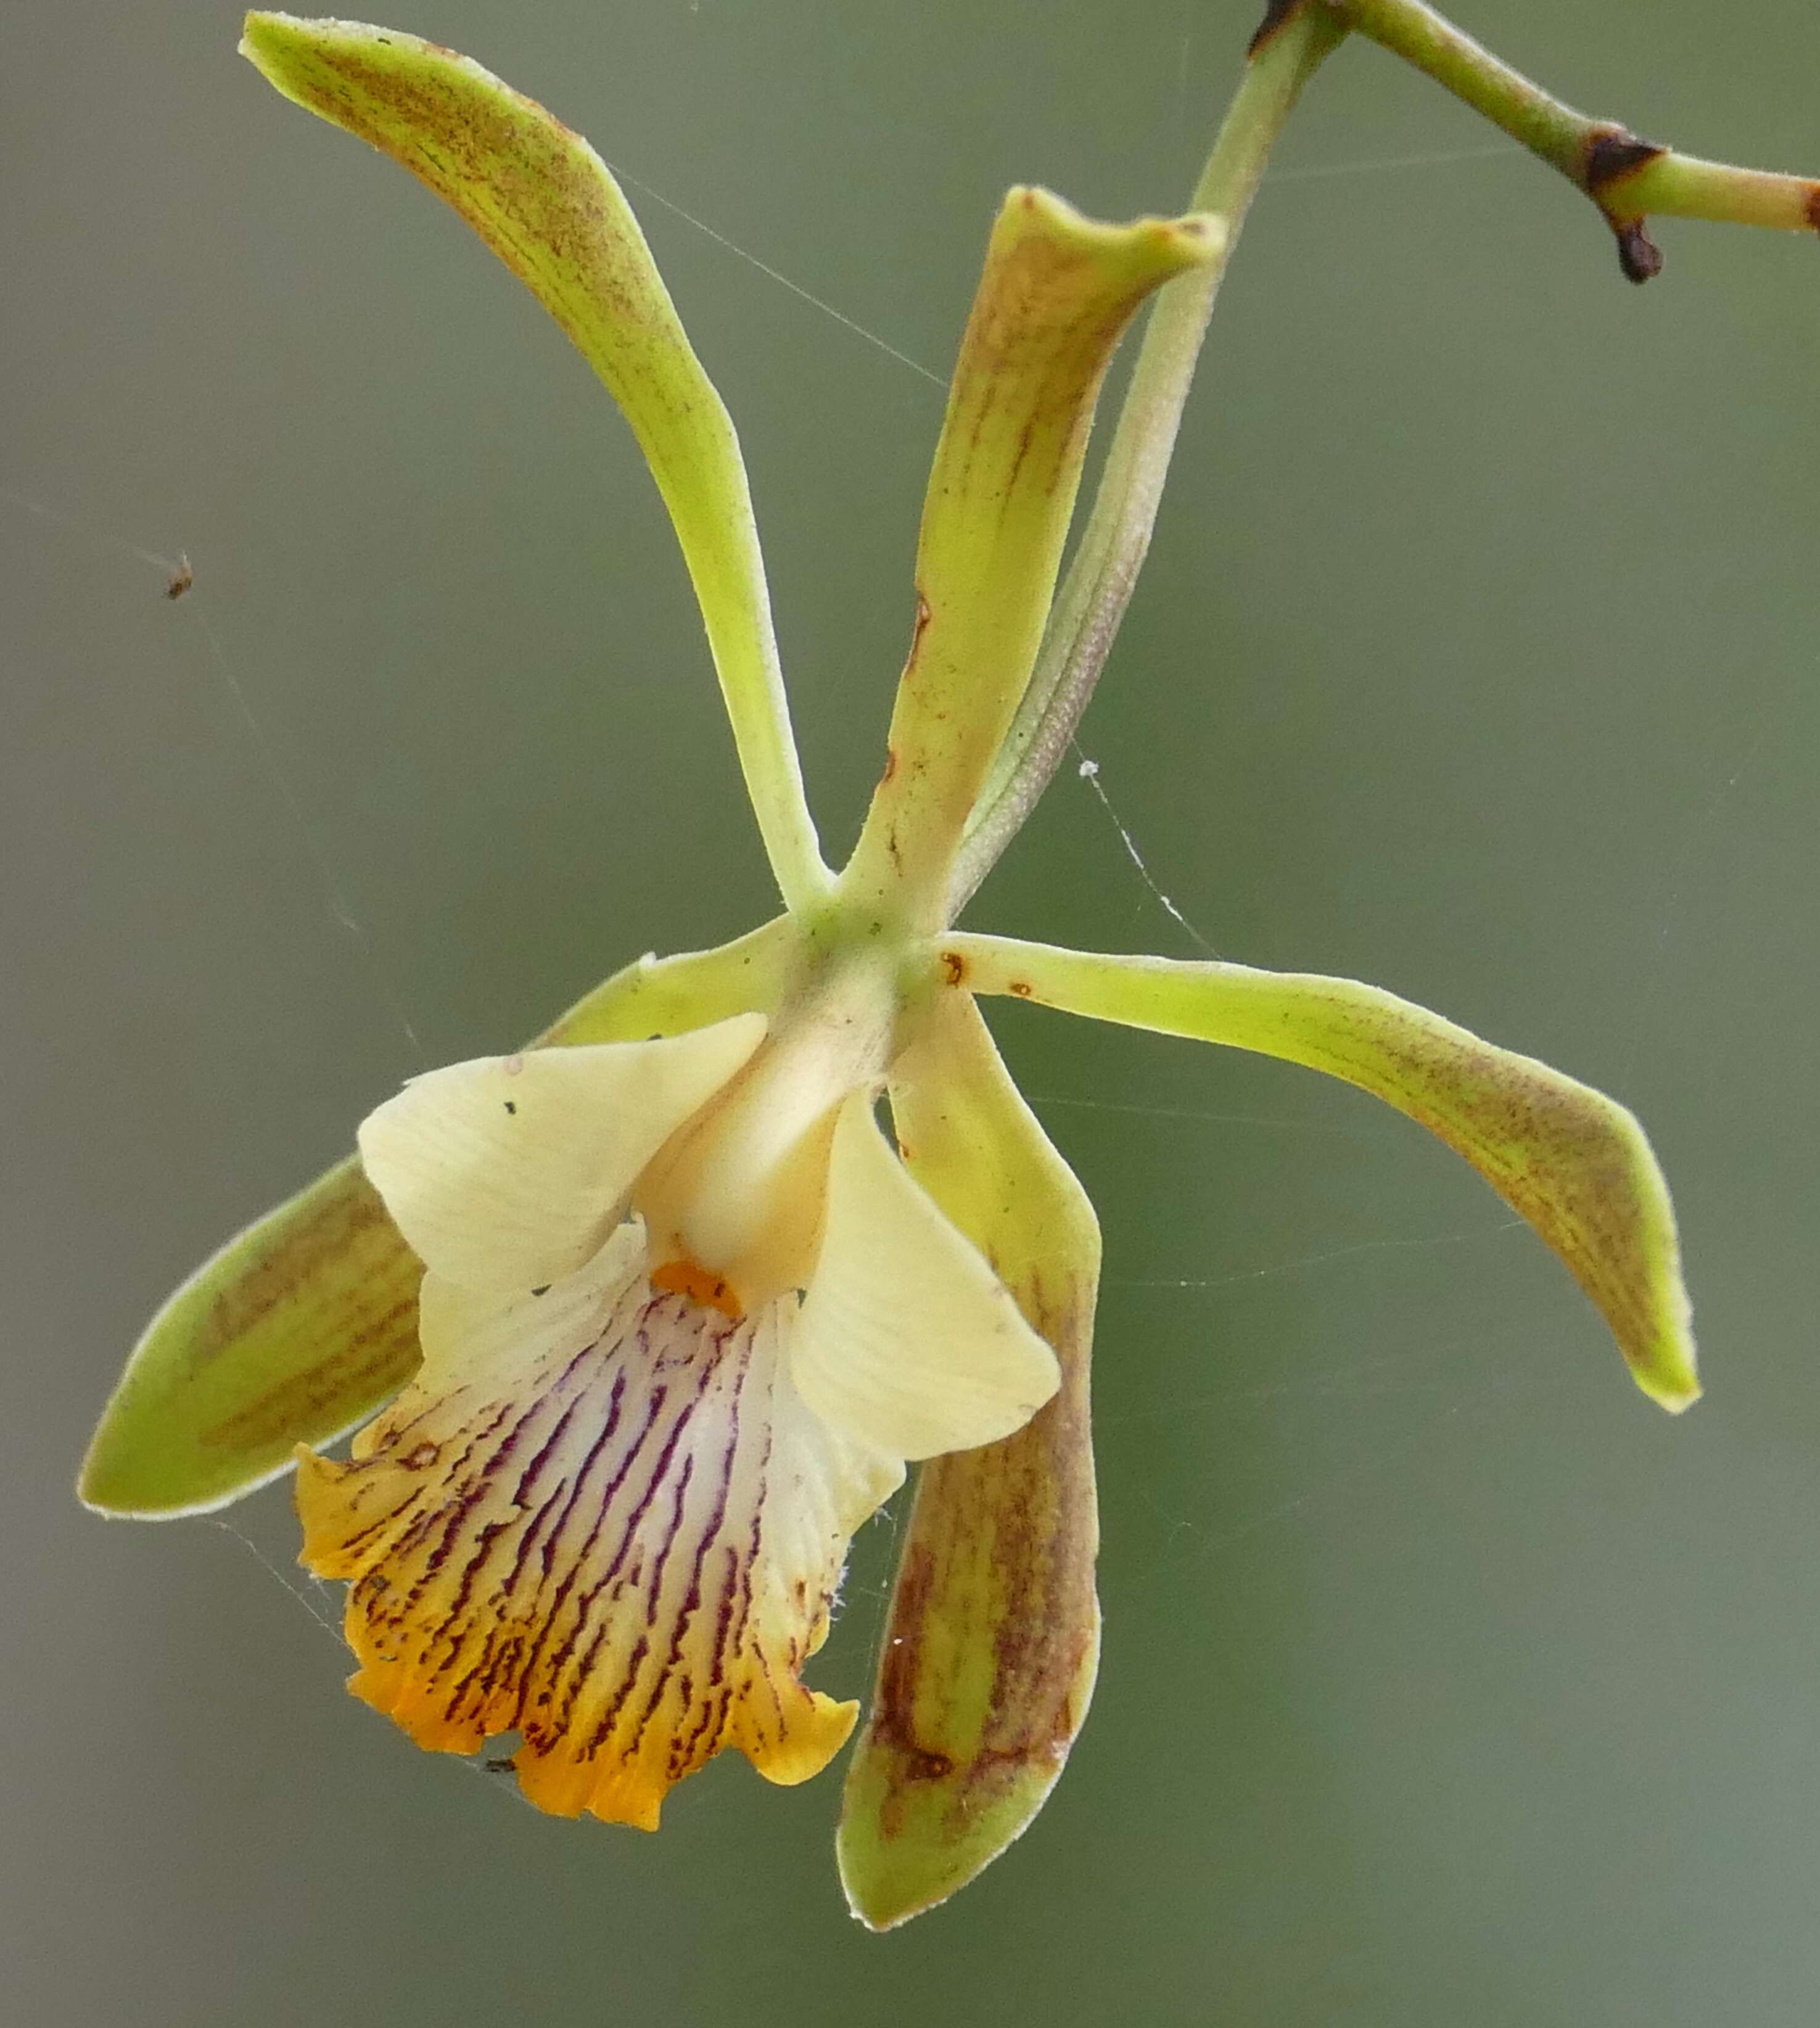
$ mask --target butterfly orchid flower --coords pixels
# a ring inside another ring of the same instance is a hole
[[[359,1153],[233,1241],[169,1299],[132,1355],[84,1464],[82,1497],[104,1512],[150,1517],[209,1511],[295,1467],[306,1564],[347,1583],[353,1689],[429,1749],[468,1753],[512,1733],[520,1786],[544,1809],[656,1828],[666,1791],[730,1746],[780,1783],[815,1775],[846,1741],[857,1712],[806,1686],[853,1534],[923,1460],[875,1700],[849,1778],[839,1852],[856,1911],[881,1927],[943,1898],[1018,1835],[1052,1787],[1087,1708],[1100,1648],[1086,1372],[1101,1248],[1092,1207],[1011,1082],[975,1002],[995,994],[1308,1064],[1379,1094],[1463,1153],[1559,1254],[1604,1313],[1644,1391],[1677,1409],[1697,1393],[1669,1198],[1641,1131],[1621,1105],[1386,994],[1351,982],[1054,948],[956,930],[962,853],[1038,660],[1102,374],[1126,324],[1151,291],[1219,259],[1226,232],[1216,215],[1100,225],[1041,190],[1014,190],[997,219],[953,376],[916,557],[915,624],[871,812],[847,865],[827,868],[803,794],[738,444],[614,179],[590,146],[468,59],[393,31],[250,15],[243,49],[281,92],[393,156],[457,209],[554,315],[620,402],[668,508],[699,601],[748,790],[785,908],[777,920],[718,949],[634,963],[589,994],[527,1050],[429,1072],[379,1106],[359,1131]],[[321,1451],[354,1429],[345,1461]]]

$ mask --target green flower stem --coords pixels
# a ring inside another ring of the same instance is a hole
[[[1255,46],[1191,201],[1191,210],[1221,214],[1228,225],[1225,250],[1212,265],[1171,282],[1156,298],[1087,524],[1053,607],[1033,675],[969,823],[949,895],[950,916],[958,913],[1021,827],[1059,766],[1107,658],[1148,548],[1184,405],[1224,269],[1274,144],[1306,82],[1345,31],[1322,6],[1305,6]]]
[[[1421,0],[1322,0],[1345,22],[1425,72],[1563,174],[1592,199],[1617,233],[1624,272],[1634,281],[1648,279],[1660,267],[1659,256],[1642,230],[1641,220],[1651,213],[1796,230],[1820,230],[1820,182],[1700,160],[1641,140],[1622,125],[1580,114],[1491,54]]]

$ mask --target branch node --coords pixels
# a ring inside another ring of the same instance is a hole
[[[1669,152],[1666,146],[1644,140],[1620,124],[1609,124],[1595,129],[1586,139],[1581,181],[1587,193],[1605,208],[1604,198],[1607,187]]]
[[[1580,181],[1583,188],[1604,214],[1615,235],[1620,268],[1626,279],[1638,285],[1652,279],[1661,271],[1663,255],[1649,236],[1642,214],[1626,216],[1616,188],[1670,151],[1663,146],[1645,140],[1622,125],[1608,122],[1592,129],[1583,145]]]

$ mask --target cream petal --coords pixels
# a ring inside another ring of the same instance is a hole
[[[322,1575],[350,1578],[346,1634],[362,1666],[349,1686],[429,1749],[472,1752],[490,1735],[518,1731],[520,1785],[541,1808],[655,1828],[667,1789],[728,1746],[742,1749],[768,1779],[791,1784],[819,1771],[849,1735],[857,1710],[804,1687],[798,1671],[823,1641],[850,1534],[902,1481],[901,1463],[831,1430],[812,1415],[790,1383],[786,1353],[791,1298],[738,1323],[648,1284],[643,1231],[632,1221],[581,1271],[538,1296],[486,1294],[427,1278],[425,1367],[407,1393],[357,1440],[346,1465],[306,1455],[298,1481],[306,1563]]]
[[[833,1138],[823,1244],[790,1345],[791,1374],[808,1404],[830,1424],[893,1454],[915,1460],[996,1441],[1018,1429],[1055,1393],[1060,1376],[1053,1352],[1029,1325],[982,1253],[949,1223],[889,1147],[872,1120],[871,1093],[861,1090],[843,1101]]]
[[[474,1286],[525,1290],[572,1274],[600,1249],[638,1175],[668,1138],[739,1070],[764,1037],[765,1017],[748,1012],[671,1038],[536,1051],[460,1064],[417,1077],[364,1122],[358,1138],[364,1168],[407,1241],[432,1271]]]

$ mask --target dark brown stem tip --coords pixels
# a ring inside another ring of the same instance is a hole
[[[1660,272],[1663,264],[1663,254],[1650,238],[1643,220],[1638,220],[1615,228],[1620,268],[1626,279],[1639,285],[1651,279]]]
[[[1255,58],[1304,3],[1304,0],[1267,0],[1265,13],[1248,46],[1248,57]]]

